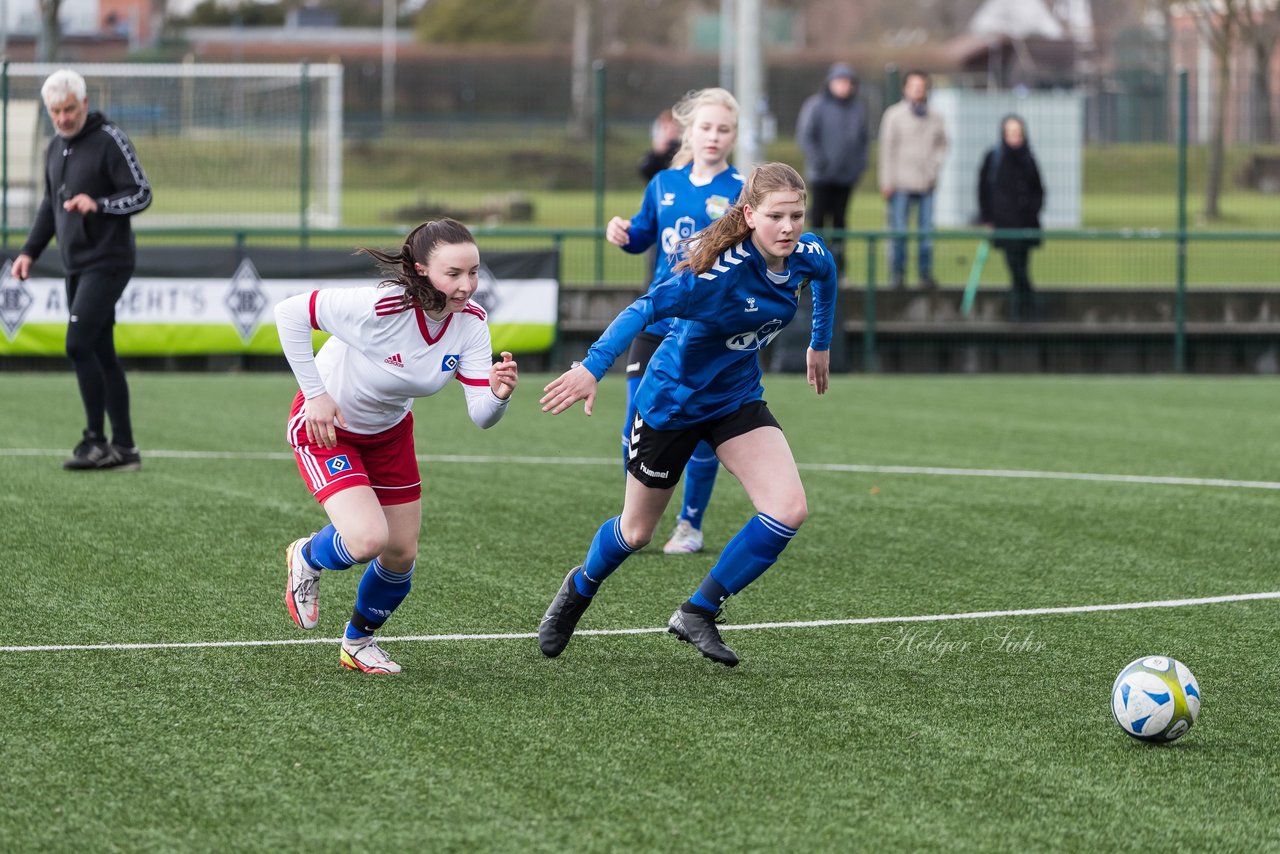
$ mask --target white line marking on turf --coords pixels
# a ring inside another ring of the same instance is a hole
[[[720,631],[740,631],[987,619],[992,618],[1089,613],[1160,608],[1171,608],[1261,600],[1280,599],[1280,591],[1195,598],[1107,604],[984,611],[929,615],[895,616],[723,625]],[[100,644],[22,646],[0,646],[0,652],[39,652],[106,651],[230,648],[331,644],[340,642],[340,638],[313,638],[296,639],[162,643]],[[387,636],[379,639],[385,642],[425,642],[531,639],[538,637],[536,632],[520,633],[496,633]],[[664,627],[582,630],[575,632],[575,636],[611,636],[662,633],[668,630]]]
[[[1139,484],[1280,490],[1280,482],[1212,478],[1030,470],[815,463],[797,463],[801,470],[855,473],[1059,480]],[[570,465],[611,466],[617,464],[617,458],[574,457],[434,455],[417,455],[420,462],[482,464]],[[150,458],[233,460],[293,460],[292,452],[263,452],[148,450],[143,455]],[[0,456],[65,456],[66,451],[43,449],[0,449]]]

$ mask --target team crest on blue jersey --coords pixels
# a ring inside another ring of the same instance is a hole
[[[342,474],[352,469],[352,467],[346,455],[339,455],[327,460],[325,464],[329,474],[335,476]]]
[[[460,354],[448,354],[443,357],[441,365],[441,372],[457,371],[460,363]]]
[[[714,195],[707,198],[705,210],[708,216],[712,221],[716,220],[723,216],[728,210],[731,205],[730,201],[727,197],[719,195]]]

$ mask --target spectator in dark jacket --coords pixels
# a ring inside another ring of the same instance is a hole
[[[1040,229],[1040,215],[1044,202],[1044,191],[1038,166],[1030,148],[1024,121],[1017,115],[1011,114],[1002,118],[1000,142],[987,153],[982,163],[978,184],[980,219],[987,226],[996,229]],[[1013,320],[1034,319],[1037,314],[1034,293],[1029,273],[1030,250],[1041,245],[1041,238],[997,237],[992,244],[1004,252],[1011,279],[1009,317]]]
[[[818,230],[825,228],[844,230],[850,197],[866,166],[869,142],[867,110],[857,96],[858,76],[847,64],[835,63],[829,70],[823,90],[807,99],[802,106],[797,123],[797,138],[806,160],[806,178],[810,195],[809,227]],[[844,272],[844,248],[842,239],[827,239],[839,272]]]
[[[126,377],[116,355],[114,340],[115,306],[135,270],[135,243],[130,217],[151,205],[151,187],[127,135],[97,111],[89,111],[86,82],[77,72],[63,69],[52,73],[40,90],[56,132],[46,149],[44,193],[27,239],[13,263],[11,275],[20,280],[28,278],[33,263],[56,235],[64,271],[69,318],[65,348],[74,368],[87,419],[83,437],[63,466],[70,470],[139,469],[140,456],[133,437]],[[110,444],[107,440],[104,421],[109,418],[113,430]]]
[[[651,148],[641,159],[637,167],[637,171],[647,184],[657,173],[670,167],[672,161],[682,144],[683,129],[675,118],[672,110],[668,108],[662,111],[654,121],[651,128]]]

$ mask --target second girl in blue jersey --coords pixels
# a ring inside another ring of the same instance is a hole
[[[727,162],[736,141],[739,107],[733,95],[721,87],[692,91],[671,110],[683,130],[682,143],[669,168],[658,172],[647,186],[640,210],[630,220],[614,217],[607,226],[606,239],[630,253],[642,253],[656,246],[656,259],[652,281],[654,285],[669,278],[678,260],[680,244],[726,213],[736,201],[744,183],[741,174]],[[697,446],[684,472],[684,499],[673,534],[663,549],[666,554],[680,554],[701,551],[703,544],[702,521],[712,493],[719,465],[712,447],[704,441]],[[621,430],[625,466],[628,457],[635,416],[634,397],[653,354],[673,323],[666,317],[651,324],[632,341],[625,363],[628,382],[627,413]]]
[[[786,164],[770,163],[751,171],[738,204],[691,242],[673,277],[656,285],[622,312],[590,349],[583,362],[546,385],[542,409],[558,415],[580,399],[590,415],[599,380],[632,340],[655,319],[675,318],[672,328],[657,349],[635,398],[636,416],[622,514],[606,521],[597,531],[582,565],[569,572],[538,627],[542,653],[553,658],[562,652],[601,584],[628,556],[649,542],[669,502],[681,472],[699,442],[709,441],[721,463],[740,481],[757,512],[729,542],[694,594],[669,617],[668,630],[709,658],[732,667],[739,658],[721,639],[714,620],[726,598],[740,592],[774,563],[808,515],[805,493],[788,442],[764,401],[759,353],[794,317],[801,289],[812,287],[814,311],[807,365],[808,379],[819,395],[827,391],[837,275],[834,262],[819,236],[803,232],[806,193],[802,178]]]

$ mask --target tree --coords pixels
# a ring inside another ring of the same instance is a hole
[[[416,24],[416,30],[419,40],[430,43],[524,43],[534,40],[533,18],[538,4],[535,0],[505,0],[501,2],[477,2],[473,0],[430,0],[420,11]]]
[[[1209,165],[1206,180],[1203,216],[1207,220],[1218,220],[1221,215],[1219,204],[1224,174],[1226,119],[1230,93],[1232,59],[1240,39],[1241,22],[1250,0],[1195,0],[1176,4],[1194,18],[1198,28],[1211,50],[1216,68],[1216,88],[1213,107]]]
[[[1273,137],[1273,118],[1271,106],[1271,87],[1269,83],[1269,70],[1280,39],[1280,0],[1253,0],[1242,21],[1242,36],[1253,52],[1253,70],[1250,88],[1255,117],[1254,141],[1270,141]]]
[[[60,46],[61,32],[59,14],[62,0],[39,0],[41,19],[41,28],[37,43],[36,58],[38,62],[51,62],[55,60]]]

